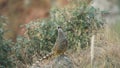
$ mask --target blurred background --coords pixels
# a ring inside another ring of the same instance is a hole
[[[66,0],[54,0],[56,1],[52,0],[36,0],[38,1],[30,0],[23,0],[19,1],[13,0],[10,1],[6,0],[0,0],[0,10],[1,8],[0,13],[1,17],[3,16],[7,17],[7,18],[9,21],[8,25],[6,27],[7,30],[9,30],[9,32],[5,34],[6,39],[7,38],[10,38],[14,40],[15,42],[16,36],[20,34],[21,36],[24,32],[24,27],[20,27],[20,25],[22,25],[28,23],[32,20],[37,19],[37,18],[40,19],[44,18],[49,17],[49,12],[51,7],[54,2],[58,3],[59,5],[59,7],[61,7],[67,4],[69,2]]]
[[[15,39],[18,34],[22,35],[25,31],[24,27],[20,27],[20,25],[22,25],[30,22],[30,21],[38,18],[39,19],[45,18],[50,16],[50,8],[53,6],[64,7],[69,3],[69,0],[40,0],[36,1],[28,0],[16,1],[12,0],[10,1],[4,0],[0,0],[0,10],[1,8],[0,13],[1,17],[5,17],[3,16],[7,17],[7,18],[9,21],[8,25],[6,29],[10,31],[4,35],[6,36],[4,37],[8,38],[12,38],[15,42]],[[97,0],[92,1],[94,3],[90,4],[95,7],[96,9],[97,7],[100,11],[104,11],[109,12],[103,15],[105,16],[103,16],[108,23],[117,22],[115,21],[119,20],[120,16],[119,18],[119,4],[118,0],[107,0],[109,1],[105,0],[106,1],[99,0],[101,1]],[[88,0],[85,2],[89,2],[88,3],[92,0]]]
[[[68,49],[66,53],[68,53],[70,57],[71,58],[75,68],[119,68],[120,66],[120,56],[119,52],[120,48],[120,1],[118,0],[18,0],[20,1],[14,0],[0,0],[0,68],[28,68],[37,60],[50,52],[55,42],[57,36],[57,32],[56,27],[60,24],[65,32],[65,33],[69,43]],[[90,53],[91,49],[91,36],[95,34],[94,56],[93,63],[93,67],[91,67],[91,57]]]

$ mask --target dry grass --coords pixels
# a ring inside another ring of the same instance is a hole
[[[119,68],[120,66],[120,55],[119,51],[120,49],[120,45],[119,41],[120,41],[118,37],[117,33],[112,30],[111,29],[108,25],[107,25],[104,30],[101,31],[102,33],[97,34],[95,38],[96,42],[95,40],[94,55],[93,66],[92,68]],[[72,58],[75,65],[75,68],[91,68],[91,58],[90,51],[91,51],[90,48],[88,48],[84,50],[79,50],[79,52],[75,53],[74,51],[71,55],[71,59]]]

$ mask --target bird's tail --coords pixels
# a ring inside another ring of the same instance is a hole
[[[48,59],[54,55],[54,53],[52,52],[48,54],[40,59],[38,60],[40,61],[44,61],[42,60]]]

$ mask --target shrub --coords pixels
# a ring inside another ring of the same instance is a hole
[[[69,45],[68,49],[75,49],[73,50],[79,49],[83,49],[89,46],[90,44],[90,39],[91,35],[97,33],[97,32],[101,26],[103,26],[101,19],[97,19],[96,15],[98,10],[93,7],[87,7],[87,5],[83,3],[78,4],[73,8],[72,9],[68,8],[63,8],[59,9],[55,7],[52,8],[50,14],[51,12],[51,14],[50,18],[49,18],[42,20],[31,21],[29,24],[25,25],[27,30],[25,34],[25,37],[18,36],[16,44],[10,41],[6,40],[3,39],[3,35],[5,31],[3,29],[2,25],[0,25],[0,66],[2,66],[4,68],[13,68],[11,67],[16,66],[18,67],[20,65],[21,67],[23,63],[23,65],[31,64],[33,61],[34,56],[37,57],[41,56],[41,54],[45,54],[49,53],[54,45],[55,42],[57,37],[57,26],[62,26],[63,30],[65,33],[68,40]]]
[[[49,52],[53,46],[57,37],[57,26],[62,26],[63,29],[66,34],[69,44],[69,48],[68,46],[69,49],[75,48],[73,49],[81,48],[85,48],[90,45],[90,39],[91,35],[96,33],[99,28],[103,25],[102,21],[98,20],[95,16],[97,10],[93,7],[89,7],[81,6],[84,7],[84,12],[79,10],[83,10],[83,9],[79,9],[82,7],[75,8],[69,11],[66,11],[69,9],[59,9],[55,8],[52,10],[51,11],[51,18],[49,19],[41,20],[43,21],[31,22],[31,23],[26,25],[28,30],[28,32],[27,32],[30,39],[30,40],[34,40],[32,42],[32,44],[34,44],[39,47],[36,48],[43,51],[47,51]],[[69,13],[70,15],[66,14]]]
[[[0,68],[4,68],[8,67],[9,68],[13,66],[12,61],[14,60],[10,57],[11,51],[11,43],[12,45],[11,41],[7,40],[7,41],[3,39],[3,35],[5,31],[4,31],[3,27],[3,23],[4,25],[6,21],[5,20],[3,17],[0,17]]]

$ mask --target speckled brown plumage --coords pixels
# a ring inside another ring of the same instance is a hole
[[[55,43],[54,47],[52,48],[52,52],[45,56],[41,59],[39,60],[41,61],[52,56],[56,56],[64,54],[65,51],[67,50],[68,42],[63,31],[61,27],[58,27],[58,36]]]

